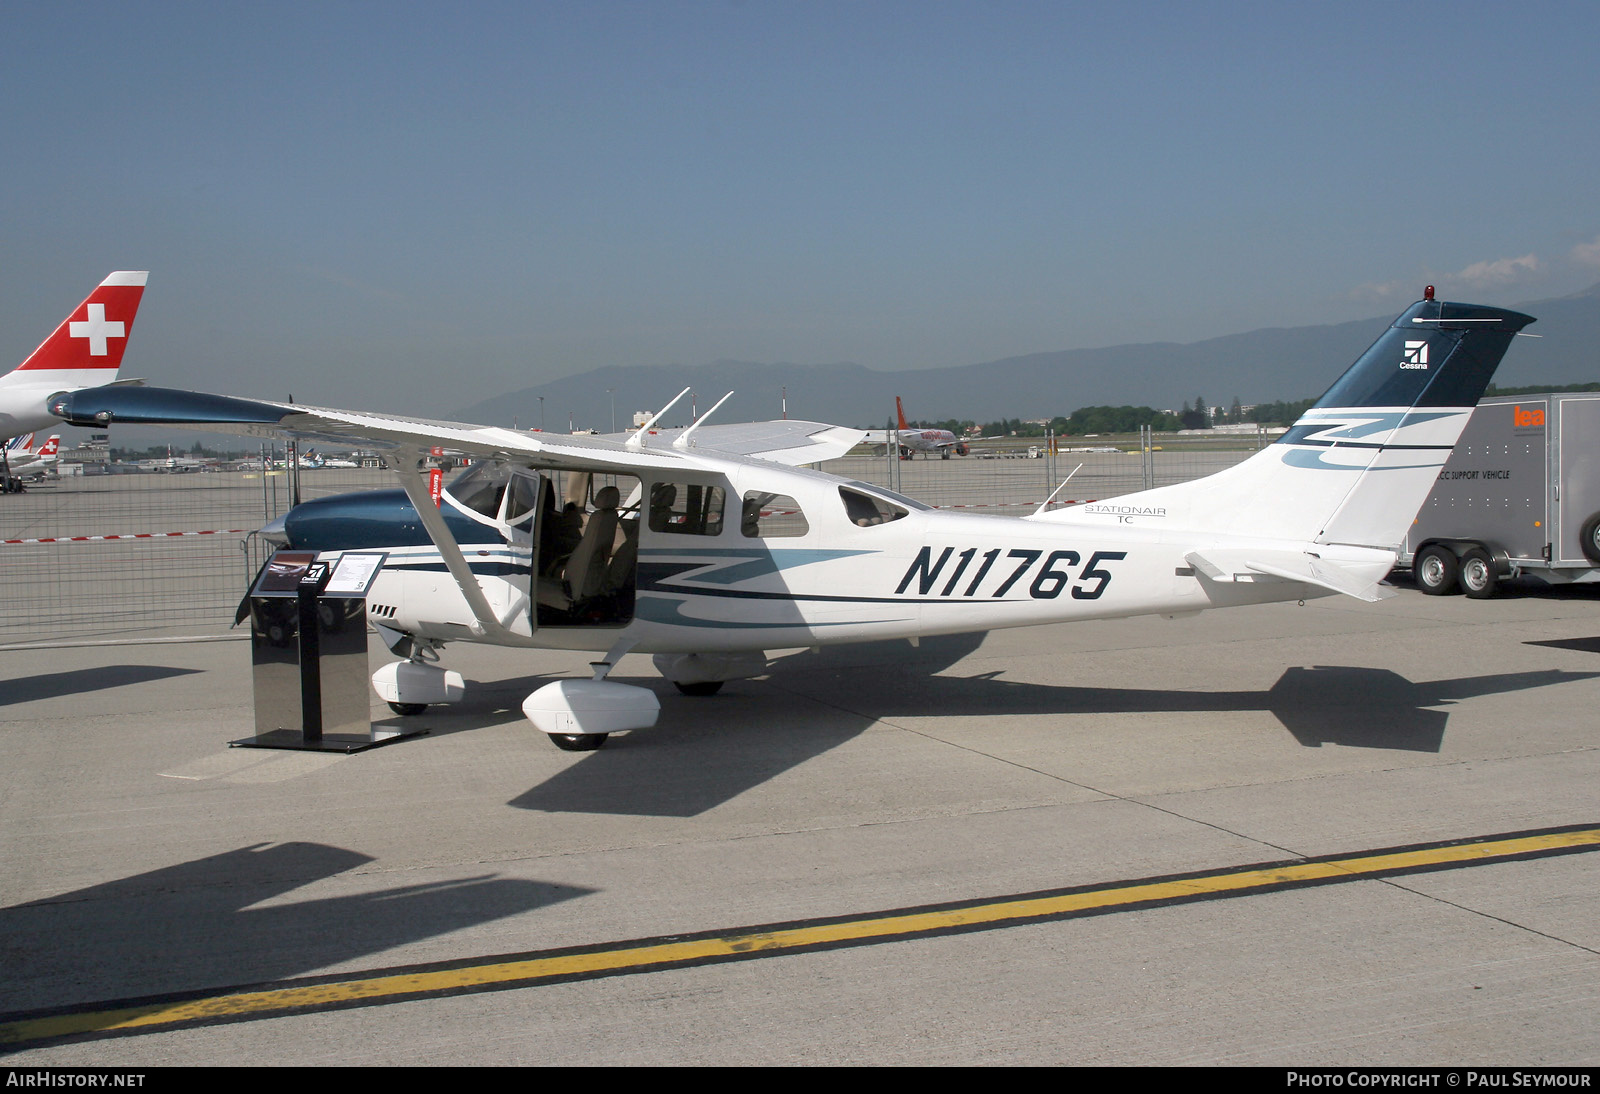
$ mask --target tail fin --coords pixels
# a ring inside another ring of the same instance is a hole
[[[901,403],[901,398],[896,395],[896,403],[898,423],[898,429],[904,431],[910,428],[906,420]]]
[[[35,433],[31,432],[26,434],[14,437],[5,442],[4,447],[9,455],[18,456],[30,453],[34,439]]]
[[[52,434],[42,447],[38,450],[37,455],[42,458],[53,458],[57,456],[61,439],[59,434]]]
[[[115,380],[149,273],[142,271],[121,271],[110,274],[8,378],[53,383],[61,387],[96,386]]]
[[[1162,528],[1326,544],[1343,544],[1392,550],[1400,543],[1515,334],[1535,319],[1507,309],[1432,300],[1431,287],[1426,298],[1409,307],[1281,439],[1237,466],[1203,479],[1118,498],[1119,507],[1162,512]],[[1060,520],[1082,520],[1085,509],[1059,510]]]

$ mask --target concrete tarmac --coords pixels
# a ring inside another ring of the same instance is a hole
[[[1532,586],[1490,602],[1402,594],[1377,606],[1337,598],[1164,620],[1136,619],[781,654],[766,678],[730,684],[714,699],[680,698],[641,657],[626,657],[613,677],[657,690],[662,721],[591,754],[560,753],[520,717],[521,698],[554,676],[584,673],[586,656],[451,646],[445,662],[469,677],[467,702],[420,716],[430,735],[349,757],[227,748],[253,731],[246,641],[11,648],[0,654],[0,941],[0,1050],[7,1064],[1061,1064],[1596,1065],[1600,1059],[1600,852],[1460,858],[1437,844],[1600,824],[1600,595]],[[875,913],[1174,878],[1183,895],[1046,918],[782,949],[787,932]],[[507,955],[609,955],[617,943],[676,944],[734,938],[725,958],[495,982]],[[1320,884],[1301,884],[1290,866],[1406,846],[1432,864],[1398,871],[1342,866]],[[1277,863],[1267,882],[1213,900],[1194,877]],[[301,988],[287,1006],[237,1002]]]

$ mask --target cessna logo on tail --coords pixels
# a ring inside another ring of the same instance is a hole
[[[1405,345],[1405,352],[1400,368],[1405,369],[1428,369],[1428,342],[1421,340],[1406,340]]]

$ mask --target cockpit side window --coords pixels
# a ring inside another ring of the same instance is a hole
[[[537,508],[542,477],[534,474],[513,473],[505,505],[504,523],[514,525],[520,523],[531,515]]]
[[[846,487],[840,487],[840,494],[845,506],[847,517],[851,523],[860,527],[869,527],[886,523],[903,518],[907,515],[907,510],[875,496]]]
[[[747,538],[776,538],[805,536],[809,531],[809,525],[798,502],[789,496],[764,492],[750,492],[743,496],[741,516],[741,534]]]
[[[651,530],[658,533],[715,536],[721,534],[725,504],[725,493],[722,487],[680,482],[657,482],[651,488],[648,522]]]
[[[510,470],[502,462],[486,461],[474,465],[450,483],[448,492],[452,500],[459,506],[492,520],[498,518],[501,499],[510,476]]]

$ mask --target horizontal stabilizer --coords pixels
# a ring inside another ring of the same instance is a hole
[[[1189,552],[1184,559],[1207,579],[1216,582],[1257,581],[1263,576],[1312,585],[1369,602],[1375,602],[1396,595],[1393,589],[1355,574],[1333,562],[1308,553],[1277,550],[1234,549]]]

